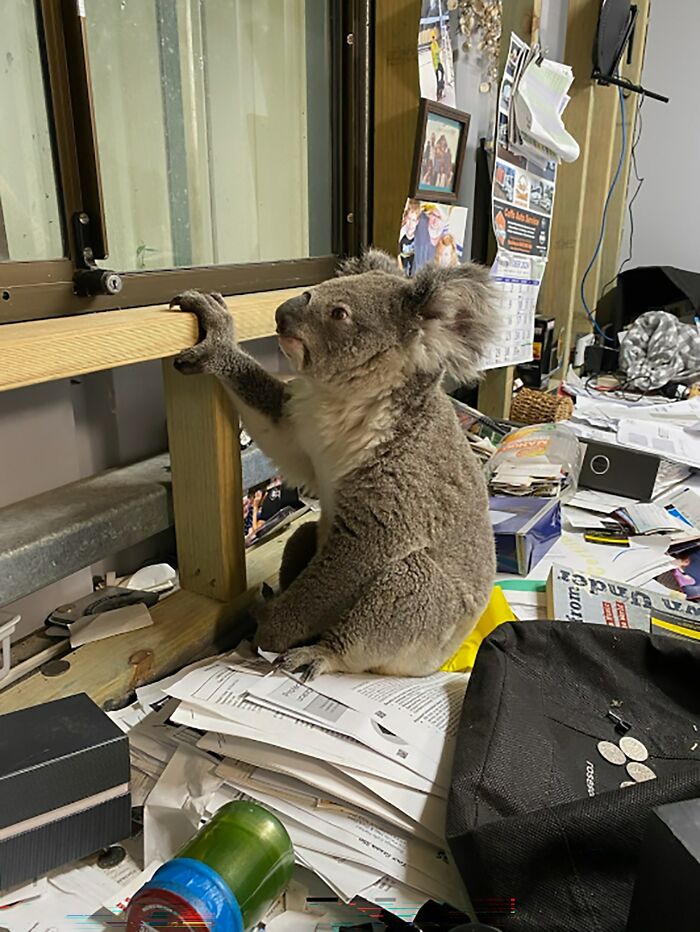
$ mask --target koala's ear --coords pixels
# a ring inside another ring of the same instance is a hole
[[[342,262],[337,273],[338,277],[362,274],[371,271],[381,271],[403,277],[403,273],[398,264],[398,260],[385,252],[377,249],[370,249],[358,257],[353,257]]]
[[[480,369],[482,357],[497,335],[499,328],[499,316],[497,294],[486,267],[471,262],[444,269],[431,264],[421,268],[409,284],[406,299],[410,316],[417,323],[420,335],[416,351],[416,362],[419,368],[429,371],[444,369],[463,381],[470,381],[476,377]]]

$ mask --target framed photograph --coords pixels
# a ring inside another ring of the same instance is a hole
[[[412,173],[410,197],[422,200],[430,200],[445,203],[456,203],[464,159],[466,143],[470,120],[469,114],[422,97],[420,107]]]

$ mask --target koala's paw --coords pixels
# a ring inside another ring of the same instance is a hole
[[[305,647],[293,648],[281,654],[274,663],[275,668],[294,674],[301,674],[301,682],[308,682],[323,674],[336,672],[345,669],[339,657],[327,647],[319,644]]]
[[[227,352],[234,343],[233,320],[221,294],[205,294],[190,289],[172,299],[170,307],[179,307],[183,310],[195,314],[199,322],[200,336],[198,344],[181,352],[175,359],[175,367],[185,374],[192,374],[206,372],[216,373],[223,354]]]

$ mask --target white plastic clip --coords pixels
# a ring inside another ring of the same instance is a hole
[[[18,615],[12,616],[7,613],[0,612],[0,684],[9,673],[11,665],[11,638],[21,617]]]

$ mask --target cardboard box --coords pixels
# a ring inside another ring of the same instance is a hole
[[[85,693],[0,716],[0,891],[37,878],[49,871],[129,837],[131,829],[130,767],[128,738]]]
[[[491,496],[489,507],[496,541],[497,567],[499,572],[526,576],[538,563],[561,535],[561,510],[559,500],[547,498],[504,496]]]

